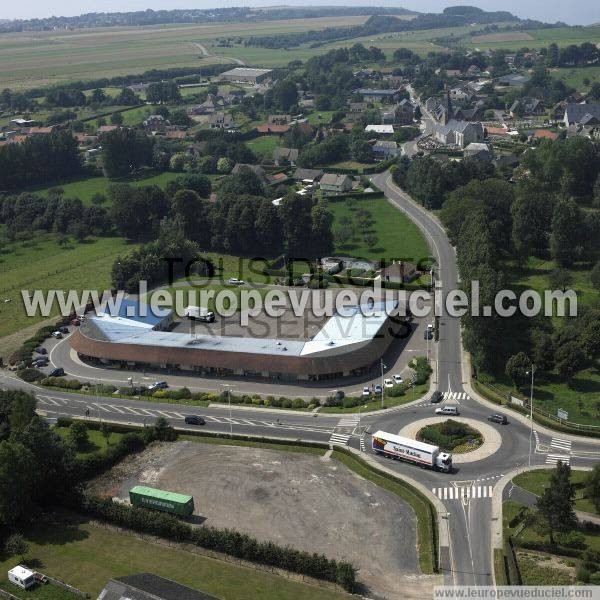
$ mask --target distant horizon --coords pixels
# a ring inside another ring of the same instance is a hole
[[[285,2],[278,0],[250,0],[244,1],[226,0],[218,2],[203,0],[197,3],[189,0],[175,0],[167,3],[163,0],[79,0],[65,0],[60,3],[60,9],[41,0],[33,0],[26,5],[17,4],[4,7],[0,13],[0,20],[46,18],[54,16],[71,17],[87,13],[124,12],[131,12],[147,10],[204,9],[243,6],[254,8],[285,5],[294,7],[309,6],[369,6],[362,0],[332,0],[319,3],[307,2],[303,0],[292,0]],[[562,21],[570,25],[592,25],[600,22],[600,3],[589,0],[575,0],[567,5],[559,0],[547,0],[543,4],[538,0],[507,0],[500,2],[493,0],[464,0],[460,1],[436,0],[407,0],[403,2],[380,1],[373,4],[379,6],[400,7],[419,12],[440,12],[446,7],[456,5],[465,5],[476,6],[487,11],[506,10],[523,19],[533,19],[550,23]]]

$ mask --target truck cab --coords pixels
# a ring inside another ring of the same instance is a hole
[[[441,471],[448,472],[452,471],[452,455],[448,453],[441,453],[437,455],[435,465],[436,469]]]

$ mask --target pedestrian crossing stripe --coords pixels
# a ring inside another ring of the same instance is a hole
[[[329,443],[332,444],[347,445],[350,436],[348,435],[333,433],[330,438]]]
[[[366,450],[364,436],[361,436],[360,441],[360,450],[363,452],[367,451]]]
[[[570,451],[571,449],[571,441],[560,438],[552,438],[552,440],[550,444],[551,447],[558,448],[566,451]]]
[[[470,398],[466,392],[455,392],[447,391],[446,393],[445,391],[443,397],[444,401],[449,400],[459,401],[462,400],[469,400]]]
[[[570,456],[566,455],[548,454],[546,460],[546,464],[552,464],[556,465],[559,461],[563,463],[564,464],[570,464]]]
[[[352,417],[345,417],[341,418],[337,425],[340,427],[354,427],[359,424],[360,420],[360,416],[354,416]]]
[[[432,493],[442,500],[480,499],[487,498],[491,498],[493,494],[493,486],[489,485],[465,487],[464,486],[454,487],[432,488]]]

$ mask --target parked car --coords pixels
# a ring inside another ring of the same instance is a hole
[[[345,393],[341,390],[336,390],[334,393],[334,398],[337,400],[343,400],[345,397]]]
[[[200,416],[192,415],[188,415],[187,417],[186,415],[184,420],[186,424],[194,425],[198,425],[201,426],[206,424],[206,422],[204,418]]]
[[[50,372],[50,377],[60,377],[65,375],[64,369],[60,367],[57,367]]]
[[[149,391],[153,391],[163,389],[165,389],[169,387],[166,381],[157,381],[149,385],[148,389]]]
[[[378,395],[381,395],[383,390],[381,385],[380,384],[376,384],[374,387],[374,393]]]
[[[385,379],[384,380],[384,387],[388,388],[392,388],[394,385],[394,381],[393,383],[392,379],[387,378]]]
[[[401,384],[403,383],[403,379],[401,375],[397,374],[396,374],[394,375],[393,376],[393,380],[395,384]]]
[[[52,337],[56,339],[60,339],[63,337],[61,331],[57,330],[51,334]]]
[[[68,334],[69,332],[69,331],[68,327],[64,326],[63,326],[58,329],[62,334]]]
[[[235,278],[230,278],[227,283],[230,285],[234,285],[238,286],[241,285],[245,285],[245,281]]]
[[[442,406],[444,407],[439,407],[435,409],[435,414],[446,415],[458,415],[460,414],[458,408],[455,406]]]
[[[443,393],[438,390],[436,390],[432,395],[430,402],[433,403],[439,403],[443,398]]]
[[[434,336],[433,331],[434,330],[428,329],[426,328],[424,331],[424,339],[427,340],[432,340]]]
[[[497,414],[492,414],[487,418],[489,422],[494,422],[500,424],[508,424],[508,420],[506,416],[505,415]]]
[[[370,388],[368,387],[364,387],[362,392],[362,396],[365,397],[369,397],[371,394]]]
[[[39,357],[32,361],[32,365],[39,368],[40,367],[47,366],[49,363],[49,359],[46,357]]]
[[[39,346],[34,349],[34,351],[35,353],[45,355],[47,354],[47,349],[41,346]]]

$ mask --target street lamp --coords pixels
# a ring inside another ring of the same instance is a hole
[[[530,399],[530,427],[529,450],[529,460],[528,464],[530,468],[531,466],[532,443],[533,433],[533,393],[534,377],[536,366],[532,364],[531,370],[526,372],[527,375],[531,374]]]
[[[232,418],[231,397],[231,392],[230,385],[226,384],[223,384],[223,387],[227,390],[229,409],[230,434],[230,437],[233,438],[233,427]]]
[[[381,407],[384,408],[384,388],[385,390],[384,381],[384,369],[388,367],[383,363],[382,357],[380,360],[381,372]]]

